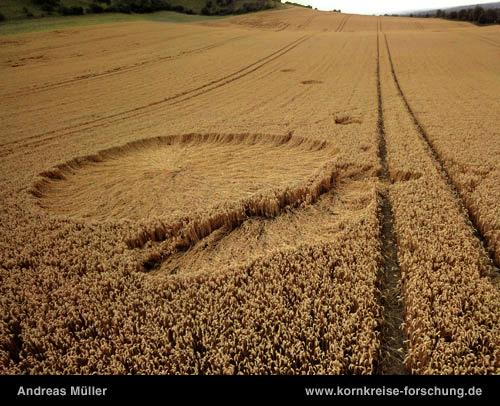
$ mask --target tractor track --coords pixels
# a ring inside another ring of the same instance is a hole
[[[349,14],[347,17],[346,15],[342,21],[341,21],[339,25],[335,31],[336,32],[342,32],[348,20],[349,20],[351,16]]]
[[[12,146],[13,145],[25,147],[30,146],[35,146],[39,143],[49,141],[62,135],[71,135],[81,131],[97,128],[113,122],[136,117],[142,114],[153,107],[166,104],[173,105],[202,95],[231,83],[248,75],[256,71],[281,57],[312,37],[312,35],[304,35],[281,48],[262,58],[230,74],[214,80],[193,89],[187,90],[157,101],[143,105],[127,110],[86,121],[82,123],[53,130],[31,136],[23,139],[1,144],[0,147]],[[10,151],[0,156],[10,155]]]
[[[206,46],[183,51],[175,55],[169,55],[143,61],[130,65],[116,67],[102,72],[84,75],[61,81],[54,82],[28,89],[25,89],[4,95],[3,97],[15,97],[24,96],[60,88],[69,85],[78,84],[84,81],[86,81],[105,78],[137,70],[147,66],[162,62],[177,60],[190,55],[202,53],[224,45],[232,41],[248,37],[250,35],[242,35],[223,40]]]
[[[401,271],[399,267],[397,242],[394,229],[394,217],[388,188],[390,184],[389,171],[387,156],[386,140],[381,86],[380,63],[380,52],[379,25],[377,25],[377,98],[378,112],[377,127],[379,144],[378,145],[378,153],[381,165],[380,179],[386,187],[381,195],[380,210],[380,216],[381,228],[380,232],[382,255],[382,261],[380,282],[381,288],[381,299],[383,323],[380,332],[380,356],[376,368],[377,374],[387,375],[392,374],[402,375],[408,373],[404,364],[404,352],[398,350],[405,347],[402,326],[404,319],[404,311],[403,304],[400,299],[401,294],[400,290]]]
[[[474,235],[479,241],[490,261],[492,267],[496,268],[496,273],[498,273],[499,264],[495,260],[493,253],[488,248],[487,238],[482,234],[481,229],[473,214],[465,202],[465,198],[460,192],[457,186],[453,180],[446,166],[445,161],[441,156],[432,142],[427,132],[418,119],[415,113],[410,105],[406,96],[403,91],[396,73],[390,48],[386,34],[384,32],[384,37],[390,65],[392,77],[396,86],[398,93],[404,104],[425,147],[435,166],[438,170],[442,177],[454,196],[463,217],[469,225]]]

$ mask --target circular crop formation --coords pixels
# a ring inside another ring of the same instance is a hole
[[[102,151],[95,155],[77,158],[42,173],[32,190],[40,206],[53,213],[97,220],[131,219],[136,220],[165,215],[180,215],[249,197],[267,190],[302,181],[321,166],[327,159],[332,157],[332,149],[324,142],[308,140],[290,135],[212,134],[187,134],[146,139]]]

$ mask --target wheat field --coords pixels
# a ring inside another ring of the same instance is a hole
[[[349,15],[291,7],[216,20],[182,24],[139,21],[0,36],[0,157],[0,374],[500,374],[500,132],[500,28],[434,19]]]

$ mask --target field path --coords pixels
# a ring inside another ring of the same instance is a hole
[[[473,342],[481,341],[483,346],[494,352],[497,324],[491,323],[498,308],[498,273],[473,226],[463,203],[442,166],[422,134],[416,115],[409,107],[395,71],[395,65],[387,37],[395,38],[395,33],[384,33],[384,41],[381,33],[380,70],[388,166],[391,183],[390,192],[394,218],[394,231],[396,236],[401,279],[399,283],[404,309],[404,329],[406,345],[405,367],[412,373],[429,373],[440,370],[458,374],[482,364],[486,372],[495,370],[481,354],[470,350],[468,359],[462,359],[460,355]]]
[[[429,154],[432,158],[436,166],[457,199],[458,204],[461,208],[463,215],[472,228],[475,235],[479,239],[485,250],[489,255],[492,263],[495,267],[496,274],[500,273],[498,262],[496,260],[494,251],[488,251],[489,244],[487,237],[482,233],[481,228],[476,219],[471,209],[467,204],[463,196],[450,175],[444,160],[433,145],[427,133],[409,104],[408,100],[403,91],[399,82],[395,69],[387,37],[384,33],[384,38],[390,63],[392,76],[398,90],[400,96],[405,105],[407,110],[413,121],[415,126],[427,148]]]
[[[381,302],[383,310],[384,323],[381,330],[381,358],[378,364],[378,374],[403,374],[407,373],[404,363],[405,354],[404,349],[404,343],[405,339],[402,326],[404,318],[404,307],[401,299],[401,273],[399,266],[397,241],[394,229],[394,215],[389,194],[390,180],[390,173],[387,160],[387,150],[381,85],[380,64],[380,29],[378,20],[377,39],[377,76],[378,126],[379,138],[378,152],[381,164],[380,178],[386,188],[382,193],[380,208],[381,209],[382,223],[381,232],[383,264],[381,272]]]

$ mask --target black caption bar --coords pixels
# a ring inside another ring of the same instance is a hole
[[[363,376],[359,377],[343,376],[30,376],[20,375],[18,376],[0,376],[0,395],[5,404],[21,403],[48,400],[52,402],[73,400],[100,401],[142,401],[173,398],[187,401],[196,399],[220,401],[226,400],[235,401],[243,399],[247,401],[327,401],[365,399],[424,400],[451,400],[478,401],[498,399],[499,378],[494,376]]]

